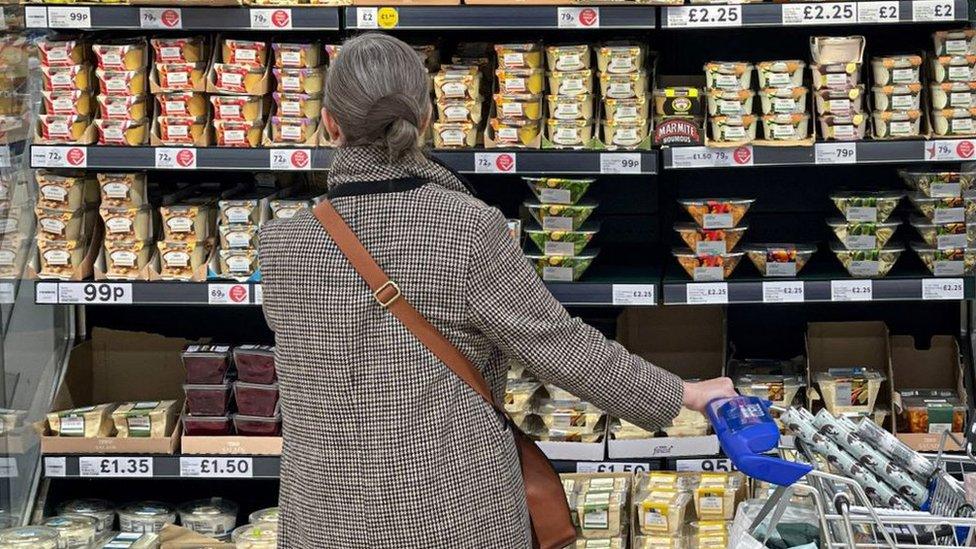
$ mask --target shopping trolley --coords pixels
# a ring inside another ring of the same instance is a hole
[[[921,511],[875,509],[863,487],[855,480],[828,472],[825,462],[819,459],[798,439],[791,449],[780,445],[779,430],[769,413],[774,408],[770,402],[754,397],[735,397],[715,400],[709,404],[707,411],[723,450],[737,467],[747,476],[774,484],[775,488],[746,531],[757,543],[764,544],[796,497],[815,512],[821,536],[821,547],[825,549],[871,549],[875,548],[918,549],[945,547],[966,547],[976,545],[976,521],[973,506],[966,504],[963,484],[946,471],[946,464],[976,464],[972,446],[947,433],[943,435],[939,453],[930,457],[937,468],[929,485],[929,499]],[[943,450],[950,439],[966,449],[965,455],[949,455]]]

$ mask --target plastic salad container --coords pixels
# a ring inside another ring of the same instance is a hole
[[[897,428],[899,432],[916,433],[941,433],[947,430],[956,433],[965,431],[967,407],[953,390],[910,390],[908,391],[899,391],[901,400],[901,412],[898,417],[898,423]]]
[[[744,62],[710,62],[705,64],[704,69],[706,77],[706,87],[710,89],[737,90],[747,90],[752,88],[751,84],[754,65]]]
[[[578,281],[599,252],[595,249],[573,256],[561,256],[527,253],[526,256],[534,265],[538,274],[546,281],[567,282]]]
[[[231,501],[217,497],[192,501],[180,505],[178,510],[181,525],[197,533],[223,540],[228,539],[236,524],[238,505]]]
[[[0,532],[0,548],[5,549],[23,548],[24,549],[59,549],[59,534],[57,530],[42,526],[25,526],[6,529]]]
[[[832,414],[851,413],[858,413],[867,414],[874,410],[877,396],[886,377],[878,371],[859,367],[852,368],[831,368],[825,372],[818,372],[813,376],[827,410]]]
[[[97,520],[89,516],[79,515],[62,515],[54,517],[50,517],[43,522],[43,526],[56,530],[59,535],[59,547],[65,549],[87,549],[95,542],[97,531]]]
[[[849,222],[840,218],[828,219],[827,223],[836,235],[843,247],[852,250],[866,250],[884,247],[891,239],[900,223],[896,222]]]
[[[58,506],[58,515],[80,515],[92,517],[96,520],[96,529],[99,533],[112,530],[115,522],[115,509],[109,501],[98,499],[78,499],[65,502]]]
[[[697,487],[693,492],[693,496],[696,513],[699,519],[706,520],[731,520],[734,516],[737,503],[743,493],[743,488],[745,484],[744,474],[737,472],[702,473]]]
[[[719,254],[733,251],[748,228],[747,224],[728,229],[703,229],[691,222],[683,222],[674,224],[674,229],[688,246],[692,250],[699,254]]]
[[[277,523],[279,519],[279,511],[278,507],[270,507],[253,512],[248,516],[249,523],[255,523],[268,522]]]
[[[718,281],[729,278],[743,256],[743,252],[728,252],[710,255],[699,254],[686,249],[674,248],[673,254],[679,263],[694,281]]]
[[[831,194],[830,198],[843,215],[847,221],[860,222],[885,222],[901,201],[905,193],[894,191],[859,191],[857,192],[840,192]]]
[[[184,435],[189,436],[224,436],[233,434],[230,416],[192,416],[184,415],[182,419],[184,428]]]
[[[792,404],[797,393],[806,386],[804,377],[796,375],[765,375],[743,374],[734,379],[735,388],[742,395],[759,397],[771,401],[774,405],[786,407]]]
[[[899,174],[909,187],[920,192],[927,197],[962,197],[964,192],[970,190],[976,180],[976,172],[899,170]]]
[[[923,243],[915,243],[910,246],[916,252],[922,261],[934,276],[960,276],[972,274],[976,265],[976,248],[938,249]]]
[[[160,545],[158,534],[152,533],[117,533],[111,537],[104,540],[105,545],[99,546],[103,549],[158,549]]]
[[[816,250],[816,246],[805,244],[749,244],[743,248],[748,257],[763,276],[768,277],[791,277],[796,276]]]
[[[572,179],[552,177],[525,177],[524,179],[540,203],[547,204],[564,204],[568,205],[575,204],[580,200],[594,181],[594,179]]]
[[[598,231],[599,225],[592,223],[586,223],[578,231],[545,230],[538,227],[529,227],[524,230],[529,238],[544,255],[567,256],[574,256],[580,254]]]
[[[544,204],[534,200],[530,200],[523,203],[531,215],[544,230],[560,230],[569,231],[578,230],[589,217],[597,206],[596,202],[584,202],[573,205]]]
[[[205,385],[198,385],[188,384],[183,386],[185,392],[187,409],[190,414],[202,416],[216,416],[228,413],[231,396],[232,383],[226,382],[221,384]]]
[[[919,192],[908,194],[910,200],[924,216],[935,223],[964,222],[976,216],[976,197],[968,193],[961,197],[928,197]]]
[[[272,383],[277,380],[273,346],[257,345],[243,345],[234,348],[233,355],[238,374],[238,381],[267,384]]]
[[[247,383],[238,381],[234,383],[234,393],[238,411],[244,415],[271,417],[276,415],[279,392],[277,383],[267,385]]]
[[[874,103],[875,111],[879,112],[886,111],[903,111],[919,110],[921,107],[921,94],[922,86],[919,82],[914,84],[898,85],[876,86],[871,89]]]
[[[976,223],[956,223],[936,224],[923,217],[912,217],[910,223],[918,232],[926,244],[936,248],[943,249],[964,248],[976,245]]]
[[[156,501],[145,501],[126,505],[118,510],[120,530],[124,532],[157,533],[167,524],[175,524],[177,516],[175,508],[169,504]]]
[[[182,358],[186,373],[186,381],[190,384],[215,384],[223,382],[230,365],[230,348],[226,346],[198,345],[190,345],[183,351]]]
[[[762,114],[786,114],[803,113],[807,112],[807,100],[808,90],[804,87],[787,87],[785,88],[764,88],[759,91],[760,102]]]
[[[277,536],[278,524],[275,522],[261,522],[263,523],[249,524],[239,527],[232,532],[231,538],[232,542],[236,544],[237,549],[277,549]]]
[[[690,493],[670,488],[649,487],[646,491],[638,492],[635,497],[635,511],[638,516],[637,522],[640,533],[647,535],[660,534],[675,535],[679,533],[684,525],[686,512],[691,498]]]
[[[687,211],[699,226],[705,229],[726,229],[736,227],[755,200],[751,199],[731,198],[708,198],[704,199],[681,199],[677,201]]]
[[[279,436],[281,431],[281,416],[271,417],[248,416],[239,414],[233,414],[233,420],[234,426],[238,434],[246,436]]]
[[[847,249],[835,243],[831,247],[838,259],[852,277],[885,277],[897,260],[903,250],[902,246],[886,246],[882,248],[867,250],[853,250]]]

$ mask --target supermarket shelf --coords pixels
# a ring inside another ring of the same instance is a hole
[[[351,29],[581,29],[651,29],[657,25],[657,9],[652,6],[595,6],[591,7],[527,6],[489,6],[461,5],[457,6],[406,6],[381,8],[371,7],[350,7],[345,9],[345,27]]]
[[[271,7],[263,8],[229,7],[149,7],[122,5],[88,6],[63,6],[26,6],[25,11],[26,24],[28,28],[72,29],[129,29],[174,30],[270,30],[277,31],[300,30],[340,30],[340,10],[335,7]]]
[[[31,168],[75,168],[104,169],[243,170],[300,171],[329,169],[334,150],[326,148],[217,148],[78,146],[59,146],[31,145]],[[450,151],[441,149],[432,154],[461,173],[506,174],[554,173],[569,174],[655,174],[658,170],[658,151],[626,152],[519,150],[515,151],[481,150]]]
[[[664,169],[736,168],[758,166],[872,164],[912,162],[955,162],[976,160],[976,139],[934,139],[929,140],[839,142],[818,143],[813,146],[783,147],[754,146],[749,145],[732,148],[700,147],[666,147],[662,151]]]
[[[60,456],[44,455],[44,473],[45,478],[137,478],[226,479],[277,479],[280,475],[280,456],[256,456],[150,455],[72,455]]]
[[[765,3],[734,5],[663,6],[661,16],[661,27],[668,29],[687,29],[749,27],[776,27],[799,26],[945,23],[968,20],[969,8],[966,0],[889,0],[879,1],[779,4]]]

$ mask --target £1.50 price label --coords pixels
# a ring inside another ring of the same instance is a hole
[[[180,457],[180,477],[213,478],[253,478],[253,459],[249,457]]]
[[[132,304],[132,283],[60,283],[58,288],[59,292],[58,302],[64,304]]]
[[[149,457],[117,457],[99,456],[89,457],[79,457],[79,476],[86,477],[153,477],[153,459]]]
[[[833,2],[829,3],[803,4],[782,4],[782,25],[813,25],[848,24],[857,22],[858,13],[854,2]]]
[[[751,166],[754,162],[753,148],[750,144],[734,148],[688,147],[671,147],[671,163],[673,168],[720,167],[728,167]]]
[[[577,473],[622,473],[647,472],[651,470],[651,463],[643,462],[586,462],[582,461],[577,463]]]
[[[690,28],[731,27],[742,26],[742,6],[736,5],[721,6],[721,5],[713,6],[692,6],[670,7],[666,8],[666,27],[677,28],[685,27]]]

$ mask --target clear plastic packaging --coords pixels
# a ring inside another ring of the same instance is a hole
[[[901,112],[917,110],[921,109],[921,94],[922,86],[918,83],[913,84],[901,85],[876,86],[872,88],[873,102],[876,111],[899,111]]]
[[[857,433],[874,447],[897,463],[903,468],[923,480],[928,481],[936,471],[934,463],[906,445],[892,434],[882,428],[869,418],[863,418],[857,424]]]
[[[848,413],[869,413],[874,410],[877,397],[883,383],[887,378],[879,371],[857,367],[852,368],[832,368],[825,372],[817,372],[814,376],[814,380],[817,385],[824,403],[828,411],[833,414]]]
[[[504,400],[505,410],[510,413],[519,413],[527,411],[533,397],[542,385],[540,382],[531,380],[508,380]]]
[[[236,524],[238,505],[231,501],[217,497],[192,501],[180,505],[178,510],[181,525],[199,534],[223,540],[229,538]]]
[[[713,89],[738,90],[746,90],[751,89],[752,75],[754,68],[752,64],[741,62],[708,62],[704,67],[706,78],[706,86]]]
[[[554,177],[525,177],[524,179],[540,203],[547,204],[564,204],[569,205],[576,204],[585,194],[595,179],[573,179]]]
[[[59,543],[59,533],[55,529],[42,526],[28,526],[11,528],[0,531],[0,549],[58,549],[62,547]]]
[[[232,533],[231,538],[232,542],[236,544],[237,549],[277,549],[277,536],[278,526],[277,522],[263,522],[261,523],[249,524],[236,528]]]
[[[270,507],[253,512],[248,516],[249,523],[260,523],[265,522],[278,523],[279,517],[279,511],[278,507]]]
[[[889,242],[900,224],[899,222],[849,222],[841,218],[833,218],[826,221],[844,248],[851,250],[870,250],[882,248]]]
[[[159,536],[154,533],[118,533],[104,541],[104,545],[98,546],[104,549],[159,549],[160,545]]]
[[[239,414],[232,415],[235,429],[238,434],[246,436],[279,436],[281,431],[281,416],[269,417],[248,416]]]
[[[965,192],[973,188],[976,177],[976,172],[970,171],[942,171],[912,170],[899,170],[899,174],[908,186],[920,192],[927,197],[958,197],[963,196]]]
[[[59,535],[59,547],[63,549],[87,549],[95,542],[98,522],[95,518],[83,515],[62,515],[45,519],[43,526],[56,530]]]
[[[816,246],[804,244],[757,244],[744,245],[744,250],[750,260],[764,277],[794,277],[799,273],[816,250]]]
[[[692,496],[687,492],[679,491],[672,488],[656,487],[651,487],[647,490],[635,493],[635,510],[640,533],[647,535],[652,534],[660,534],[675,535],[680,532],[685,521],[685,515]]]
[[[682,240],[688,245],[690,249],[699,254],[719,254],[733,251],[749,227],[745,225],[740,225],[734,228],[722,229],[702,229],[697,224],[689,222],[682,222],[674,224],[674,230],[679,233]]]
[[[582,202],[574,205],[544,204],[534,200],[530,200],[524,203],[530,214],[543,229],[550,230],[557,230],[572,231],[580,229],[583,224],[590,216],[598,205],[594,202]]]
[[[182,418],[185,436],[224,436],[233,434],[232,423],[230,416],[194,416],[184,415]]]
[[[760,102],[762,114],[784,114],[803,113],[807,112],[807,103],[808,89],[804,87],[787,87],[785,88],[764,88],[759,91]]]
[[[226,382],[219,384],[187,384],[183,386],[186,397],[186,408],[191,415],[204,416],[217,416],[226,414],[230,408],[232,382]]]
[[[147,533],[158,533],[167,524],[175,524],[177,516],[175,508],[167,503],[155,501],[145,501],[126,505],[118,510],[120,530],[124,532]]]
[[[802,376],[794,375],[746,374],[742,374],[734,379],[735,388],[741,394],[747,396],[754,396],[769,400],[775,405],[783,407],[790,406],[799,391],[807,385]]]
[[[976,245],[976,223],[954,223],[936,224],[922,217],[913,217],[910,222],[920,235],[925,243],[932,247],[939,249],[948,249],[967,248]]]
[[[943,223],[964,222],[974,219],[976,215],[976,197],[970,192],[960,197],[928,197],[921,193],[908,193],[909,200],[925,217],[935,223]]]
[[[692,279],[696,281],[720,281],[729,278],[743,257],[744,252],[728,252],[716,254],[699,254],[686,249],[676,248],[672,252],[678,262]]]
[[[910,391],[900,391],[901,403],[901,411],[898,417],[898,431],[909,433],[933,433],[940,434],[947,431],[959,434],[965,430],[966,422],[967,408],[965,404],[954,391],[940,390],[912,390]]]
[[[912,243],[912,248],[918,255],[929,271],[936,276],[961,276],[973,274],[976,264],[976,248],[963,247],[959,248],[946,248],[940,249],[921,243]]]
[[[626,523],[626,493],[610,491],[585,491],[576,494],[576,504],[573,510],[576,514],[578,528],[582,538],[603,538],[619,536],[625,527]]]
[[[277,383],[266,385],[248,383],[239,381],[234,383],[234,394],[238,410],[241,414],[250,416],[271,417],[277,413],[277,406],[279,393]]]
[[[561,256],[574,256],[580,254],[590,242],[599,229],[598,224],[586,223],[578,231],[546,230],[536,227],[529,227],[524,230],[529,238],[544,255]]]
[[[726,229],[736,227],[745,214],[755,201],[754,199],[730,198],[704,198],[700,199],[681,199],[677,201],[687,211],[699,226],[705,229]]]
[[[737,504],[745,493],[746,481],[743,473],[737,472],[701,473],[698,484],[693,492],[693,496],[696,514],[700,520],[729,520],[733,518]]]
[[[230,347],[226,346],[200,345],[190,345],[183,351],[182,360],[187,373],[186,380],[188,384],[213,384],[222,383],[230,366]]]
[[[116,514],[114,506],[109,501],[98,499],[78,499],[65,502],[58,506],[58,515],[80,515],[92,517],[96,520],[96,529],[98,533],[109,531],[113,528],[115,521]]]
[[[831,194],[830,198],[847,221],[856,222],[883,222],[888,219],[903,198],[904,193],[896,191],[845,191]]]
[[[238,374],[239,381],[250,383],[269,384],[277,380],[273,346],[255,345],[243,345],[234,348],[233,355]]]

